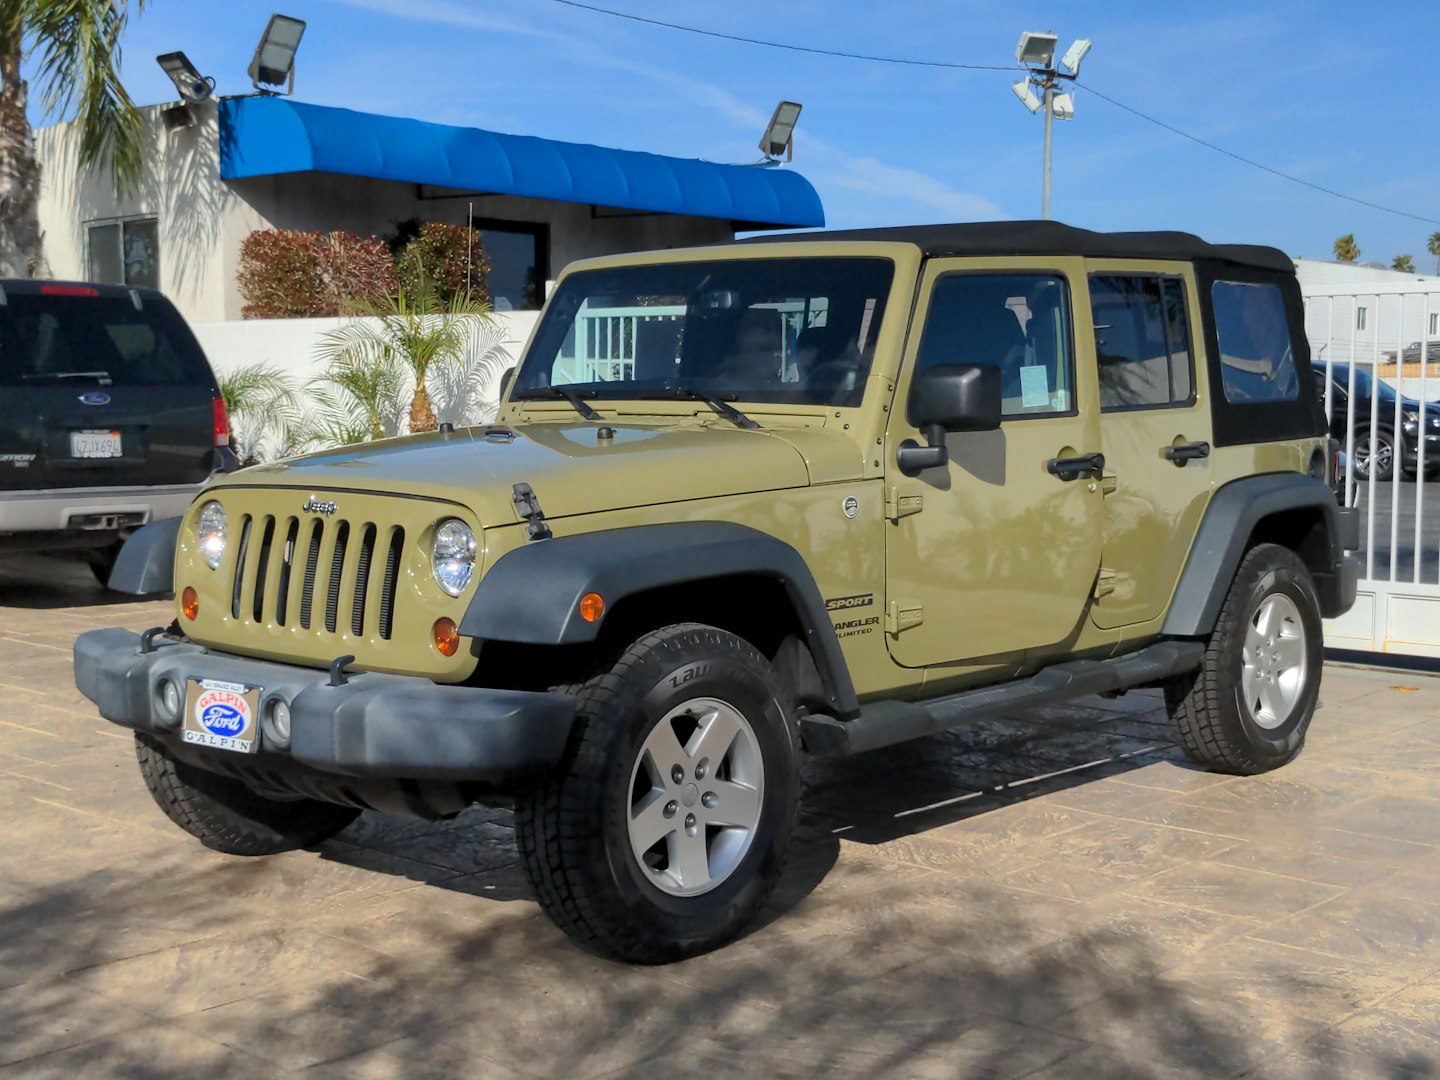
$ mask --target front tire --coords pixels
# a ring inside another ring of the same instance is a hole
[[[615,664],[574,689],[578,717],[563,764],[519,798],[515,820],[519,851],[542,908],[567,934],[591,951],[630,963],[665,963],[715,949],[743,931],[768,897],[781,874],[798,812],[799,742],[793,702],[766,658],[748,642],[728,632],[697,624],[678,624],[647,634],[630,646]]]
[[[1175,739],[1193,762],[1219,772],[1250,776],[1274,769],[1293,759],[1300,751],[1318,699],[1323,653],[1321,619],[1315,588],[1307,567],[1294,552],[1274,544],[1260,544],[1249,550],[1234,576],[1199,669],[1166,684],[1166,699]]]
[[[264,798],[237,780],[203,770],[173,756],[160,742],[138,732],[135,738],[140,771],[157,805],[173,822],[212,849],[229,854],[252,856],[275,854],[320,843],[346,828],[359,814],[360,810],[310,799],[276,800]]]
[[[1396,453],[1393,439],[1388,432],[1377,430],[1374,435],[1374,454],[1375,478],[1378,483],[1391,480],[1394,471]],[[1355,475],[1362,480],[1369,481],[1371,461],[1371,439],[1370,432],[1357,432],[1354,443]]]

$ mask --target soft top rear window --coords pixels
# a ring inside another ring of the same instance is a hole
[[[209,387],[213,377],[197,343],[177,312],[168,302],[147,297],[139,309],[128,296],[81,296],[36,294],[10,291],[0,309],[0,387],[51,386],[64,383],[85,385]]]

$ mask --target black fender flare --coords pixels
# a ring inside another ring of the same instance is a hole
[[[1353,600],[1353,588],[1348,602],[1329,597],[1346,561],[1345,550],[1357,546],[1355,512],[1340,508],[1331,489],[1323,482],[1301,472],[1253,476],[1233,481],[1217,489],[1206,509],[1172,599],[1161,633],[1173,637],[1204,637],[1212,631],[1227,593],[1257,524],[1273,514],[1302,509],[1319,509],[1325,522],[1326,548],[1318,557],[1324,565],[1311,567],[1322,599],[1322,612],[1327,618],[1342,613]]]
[[[182,517],[176,516],[143,526],[130,537],[121,548],[107,583],[111,590],[137,595],[171,594],[174,590],[174,563]]]
[[[541,645],[574,645],[596,640],[604,620],[589,623],[579,615],[579,600],[589,592],[599,593],[610,611],[624,598],[664,586],[739,575],[768,577],[780,582],[803,628],[833,715],[843,719],[858,714],[858,702],[850,674],[819,589],[802,556],[787,543],[751,527],[727,522],[699,521],[629,527],[535,541],[505,554],[483,575],[459,625],[459,634],[479,639]]]

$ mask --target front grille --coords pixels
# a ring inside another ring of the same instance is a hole
[[[329,635],[345,633],[358,639],[373,635],[389,640],[394,619],[394,605],[405,534],[402,526],[387,523],[245,514],[241,517],[230,613],[237,621],[287,626],[293,618],[302,630]],[[383,558],[383,575],[371,572],[376,559]]]

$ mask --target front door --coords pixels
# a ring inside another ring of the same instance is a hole
[[[1002,260],[936,259],[928,264],[915,317],[920,333],[910,335],[886,447],[892,467],[887,481],[886,608],[887,641],[893,658],[907,668],[964,662],[977,668],[1011,666],[1025,650],[1048,650],[1080,633],[1100,562],[1103,499],[1098,475],[1057,476],[1046,467],[1052,460],[1078,457],[1100,451],[1092,369],[1077,387],[1075,306],[1087,306],[1082,260],[1013,258]],[[928,366],[961,362],[991,364],[1002,368],[1003,420],[999,430],[948,436],[949,465],[906,477],[893,467],[896,449],[905,438],[924,440],[907,419],[905,405],[914,373]]]
[[[1195,355],[1201,347],[1191,329],[1201,325],[1188,265],[1169,263],[1104,263],[1090,262],[1089,289],[1094,330],[1101,418],[1101,446],[1107,461],[1103,566],[1091,617],[1098,627],[1109,629],[1155,620],[1165,611],[1207,503],[1213,480],[1210,409],[1196,394]]]

